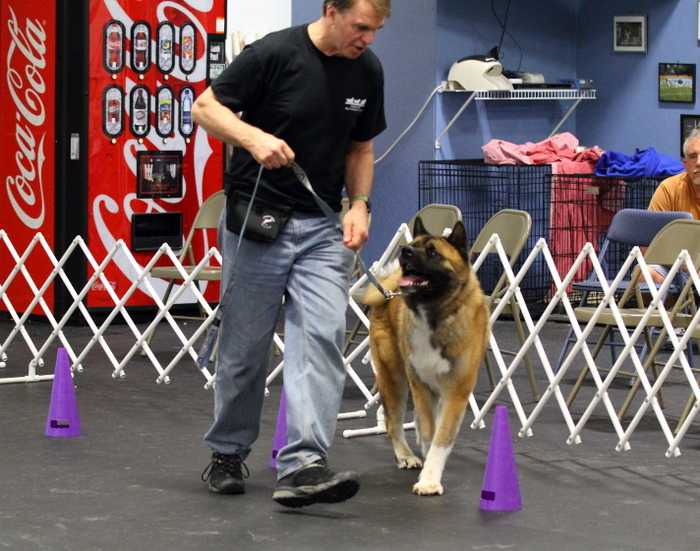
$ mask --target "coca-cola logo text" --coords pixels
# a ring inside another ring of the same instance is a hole
[[[99,281],[94,281],[96,282],[92,284],[91,290],[96,291],[106,291],[107,287],[103,282]],[[113,291],[117,291],[117,282],[115,281],[108,281],[109,285]]]
[[[43,166],[45,158],[44,145],[47,131],[41,131],[46,119],[45,107],[41,97],[46,91],[46,85],[41,73],[46,67],[46,32],[39,21],[26,18],[24,28],[21,28],[14,11],[8,6],[11,17],[7,22],[11,38],[6,60],[6,75],[9,91],[17,111],[15,131],[16,147],[14,157],[18,174],[6,177],[6,188],[12,206],[20,220],[31,229],[39,229],[43,224],[45,217]],[[35,132],[40,135],[38,141]]]

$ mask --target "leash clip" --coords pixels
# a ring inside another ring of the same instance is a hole
[[[400,291],[395,292],[393,291],[384,291],[383,293],[386,299],[389,300],[393,299],[394,297],[402,295]]]

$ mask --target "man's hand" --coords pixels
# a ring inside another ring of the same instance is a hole
[[[250,126],[248,134],[241,138],[241,145],[247,149],[258,163],[268,170],[275,169],[285,166],[290,167],[295,158],[295,154],[286,142],[274,136],[256,128]]]
[[[368,240],[369,222],[369,214],[364,201],[358,200],[353,203],[343,219],[343,241],[345,246],[352,250],[357,252],[364,244]]]
[[[218,101],[211,88],[207,88],[196,100],[193,106],[192,113],[193,120],[215,138],[231,145],[244,148],[250,152],[254,159],[266,169],[275,169],[283,166],[290,167],[295,158],[295,154],[286,142],[276,137],[242,121],[237,115]]]

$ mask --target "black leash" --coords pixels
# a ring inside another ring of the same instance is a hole
[[[292,168],[300,181],[305,188],[310,191],[316,202],[319,207],[333,223],[336,228],[342,233],[343,229],[339,216],[330,208],[328,204],[319,197],[313,189],[307,175],[299,165],[293,162]],[[364,274],[366,274],[370,282],[377,287],[380,292],[384,295],[387,301],[397,295],[391,292],[385,291],[370,270],[368,270],[359,253],[355,252],[356,257]]]
[[[204,369],[208,364],[218,333],[221,322],[232,292],[235,275],[235,269],[238,258],[238,254],[248,219],[258,188],[263,168],[261,165],[241,229],[236,250],[236,259],[232,268],[232,275],[217,308],[215,316],[208,329],[201,347],[197,360],[200,369]],[[337,230],[342,233],[343,229],[339,216],[314,191],[306,174],[299,165],[293,162],[292,169],[304,187],[311,193],[320,209],[329,219]],[[370,281],[388,300],[394,297],[396,293],[385,291],[371,271],[367,269],[359,254],[354,252],[362,270]]]
[[[232,269],[231,277],[224,293],[218,305],[215,316],[208,329],[198,355],[197,362],[200,369],[204,369],[207,365],[211,356],[225,310],[229,302],[230,296],[232,292],[235,275],[235,270],[238,260],[238,255],[247,223],[259,185],[263,168],[261,164],[256,180],[241,228],[236,249],[236,256]]]

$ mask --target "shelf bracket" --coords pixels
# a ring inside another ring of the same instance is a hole
[[[441,140],[450,128],[476,96],[478,91],[474,91],[469,97],[464,104],[437,138],[435,144],[435,149],[440,149],[440,144]]]
[[[559,129],[568,118],[575,110],[584,97],[579,97],[566,113],[549,135],[548,138],[550,138],[556,134]]]
[[[575,110],[583,99],[595,99],[596,90],[543,90],[535,89],[531,90],[523,89],[518,90],[498,91],[475,91],[471,92],[469,97],[464,104],[454,116],[437,138],[435,142],[435,149],[440,149],[441,145],[441,141],[445,135],[468,106],[474,99],[481,100],[558,100],[575,99],[574,103],[567,111],[549,135],[548,139],[556,134],[564,123]],[[452,91],[458,91],[465,92],[462,90],[446,90],[442,89],[440,93]]]

